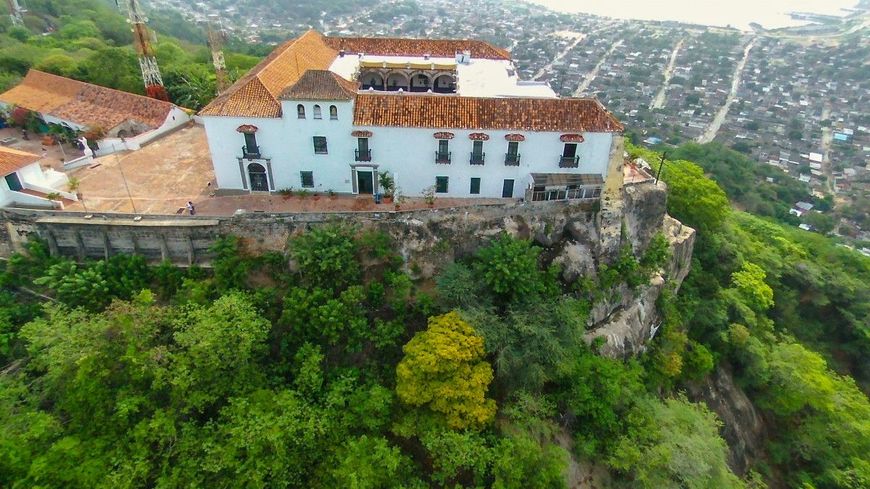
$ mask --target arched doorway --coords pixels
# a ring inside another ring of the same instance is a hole
[[[452,93],[456,90],[454,78],[449,75],[441,75],[434,79],[433,91],[437,93]]]
[[[250,180],[251,191],[268,191],[268,180],[265,167],[257,163],[252,163],[248,165],[249,182]]]
[[[384,90],[384,82],[383,78],[379,73],[375,72],[369,72],[364,74],[361,78],[362,84],[362,89],[367,89],[372,88],[376,90]]]
[[[412,76],[411,81],[411,92],[425,92],[431,88],[431,82],[429,76],[423,73],[417,73]]]
[[[401,89],[408,92],[409,86],[409,80],[404,74],[400,73],[391,73],[386,80],[387,90],[392,91],[397,91]]]

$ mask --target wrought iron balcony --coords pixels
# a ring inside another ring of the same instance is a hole
[[[445,152],[435,151],[435,162],[441,164],[451,164],[451,158],[452,152]]]
[[[470,156],[470,164],[475,165],[483,165],[485,160],[485,152],[476,153],[471,151]]]
[[[559,163],[559,168],[575,168],[579,167],[579,156],[560,156]]]
[[[367,162],[371,161],[371,150],[369,149],[361,150],[356,148],[355,153],[355,161],[360,161]]]
[[[242,149],[243,158],[248,159],[257,159],[261,158],[261,154],[259,146],[250,146],[244,145]]]
[[[521,155],[519,154],[505,153],[505,166],[520,166],[520,161]]]

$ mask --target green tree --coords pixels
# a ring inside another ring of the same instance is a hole
[[[415,335],[403,349],[405,355],[396,368],[397,378],[396,391],[400,400],[410,406],[424,408],[442,417],[445,424],[452,429],[480,428],[492,422],[496,410],[495,401],[486,398],[487,389],[493,377],[491,366],[483,359],[484,353],[483,339],[455,311],[447,314],[430,318],[427,329]]]
[[[305,233],[290,239],[291,255],[305,282],[313,286],[331,290],[340,290],[347,286],[358,282],[360,274],[360,268],[356,257],[357,247],[352,229],[336,224],[329,224],[324,226],[316,227]]]
[[[540,248],[532,245],[530,241],[517,239],[504,233],[490,245],[479,250],[474,263],[474,271],[480,279],[501,303],[511,303],[532,300],[546,293],[552,293],[555,286],[553,273],[546,273],[540,270],[539,265]]]
[[[668,399],[662,402],[650,400],[642,405],[648,416],[647,429],[633,432],[622,438],[607,462],[613,467],[625,473],[632,481],[632,486],[642,488],[743,488],[743,482],[731,472],[726,463],[727,447],[718,432],[721,422],[702,404],[689,403],[683,399]]]
[[[494,478],[493,489],[561,489],[566,487],[566,472],[568,467],[569,453],[560,447],[552,444],[542,445],[528,436],[521,435],[504,438],[496,449],[493,471]]]
[[[390,445],[387,440],[381,437],[368,437],[364,435],[358,438],[348,440],[338,456],[338,462],[330,471],[332,482],[329,486],[353,489],[407,489],[422,488],[426,485],[413,475],[416,471],[412,461],[397,448]]]

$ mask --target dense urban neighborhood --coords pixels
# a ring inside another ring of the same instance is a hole
[[[178,11],[191,22],[206,23],[218,19],[228,34],[250,42],[273,44],[312,27],[329,34],[482,39],[509,50],[523,79],[545,81],[561,96],[595,96],[626,125],[626,133],[636,142],[659,148],[689,142],[719,142],[742,153],[756,163],[782,170],[762,179],[794,179],[806,188],[805,200],[830,195],[843,212],[832,215],[846,234],[867,238],[870,183],[870,140],[868,40],[857,33],[868,31],[866,13],[856,9],[844,22],[814,17],[820,23],[798,28],[765,30],[759,25],[754,32],[663,22],[648,22],[554,13],[526,3],[477,0],[466,2],[396,0],[374,4],[344,0],[319,8],[290,8],[257,1],[233,2],[215,0],[192,3],[169,0],[155,0],[154,8]]]

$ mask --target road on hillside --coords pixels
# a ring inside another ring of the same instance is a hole
[[[596,65],[586,76],[583,81],[573,94],[574,97],[580,97],[594,80],[601,68],[607,60],[608,57],[619,47],[623,44],[623,40],[621,39],[612,45],[612,46],[602,57]]]
[[[743,57],[738,64],[734,72],[731,89],[725,103],[720,109],[709,126],[702,135],[697,138],[697,142],[702,143],[707,143],[713,141],[725,119],[734,101],[735,101],[745,67],[749,58],[750,52],[757,40],[754,36],[747,45],[744,51]]]
[[[681,38],[675,46],[671,54],[669,63],[663,73],[664,81],[662,86],[650,107],[652,109],[657,109],[663,107],[666,101],[666,95],[668,86],[673,75],[678,54],[686,38]]]

